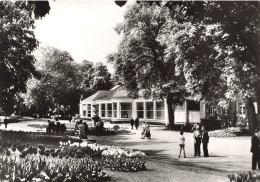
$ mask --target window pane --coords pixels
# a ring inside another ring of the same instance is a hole
[[[162,120],[164,120],[164,111],[157,111],[157,115],[156,118]]]
[[[117,110],[117,103],[113,103],[113,109],[116,110]]]
[[[108,117],[112,117],[112,111],[110,111],[112,110],[108,111]]]
[[[101,110],[105,110],[105,104],[101,104]]]
[[[156,105],[156,110],[164,110],[164,103],[162,102],[157,102]]]
[[[105,117],[105,111],[102,111],[101,113],[101,117]]]
[[[146,105],[146,109],[149,110],[153,110],[153,102],[147,102]]]
[[[121,118],[131,118],[132,116],[132,111],[121,111]]]
[[[83,111],[83,116],[86,116],[86,110]]]
[[[107,104],[107,106],[108,110],[112,110],[112,104]]]
[[[121,103],[121,110],[132,110],[131,103]]]
[[[152,111],[147,111],[147,119],[154,119],[154,114],[153,116],[154,112]]]
[[[84,110],[88,109],[86,107],[86,103],[85,105],[84,103],[82,109]]]
[[[88,110],[91,110],[91,104],[88,104]]]
[[[114,118],[117,118],[117,113],[118,112],[114,111]]]
[[[144,111],[137,111],[137,117],[140,118],[144,118]]]
[[[91,111],[88,111],[88,117],[91,117]]]
[[[141,102],[137,103],[137,110],[144,110],[143,104],[144,103]]]

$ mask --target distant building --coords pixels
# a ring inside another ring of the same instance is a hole
[[[122,86],[116,86],[110,90],[101,90],[96,93],[85,99],[80,101],[80,118],[86,119],[90,119],[97,114],[101,119],[110,121],[115,122],[128,122],[131,117],[136,118],[138,117],[140,121],[146,121],[150,123],[168,124],[168,111],[166,102],[158,100],[146,99],[143,96],[142,92],[139,92],[139,99],[134,99],[130,98],[126,89]],[[174,113],[175,119],[175,124],[184,124],[188,121],[190,124],[197,123],[201,123],[201,121],[214,122],[212,121],[220,120],[228,122],[227,125],[229,125],[229,122],[237,122],[238,116],[244,118],[246,117],[246,107],[245,102],[234,102],[230,104],[228,108],[220,106],[216,107],[213,102],[206,102],[204,101],[196,102],[191,97],[186,99],[182,106],[177,106]],[[256,101],[255,103],[256,113],[258,113],[258,107]]]
[[[80,102],[80,117],[82,118],[91,119],[94,115],[98,115],[101,119],[108,120],[115,122],[128,122],[131,117],[136,118],[138,117],[140,121],[146,121],[151,123],[155,123],[168,124],[168,113],[167,106],[166,102],[162,101],[158,101],[150,99],[145,99],[142,94],[142,92],[139,93],[140,98],[136,99],[129,98],[127,90],[121,86],[116,86],[110,90],[104,90],[100,91],[81,101]],[[196,123],[200,122],[200,105],[194,101],[186,101],[182,106],[178,106],[175,111],[175,123],[185,123],[187,120],[187,111],[189,111],[189,123]],[[191,103],[187,109],[187,102]]]

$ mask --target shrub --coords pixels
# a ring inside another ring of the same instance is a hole
[[[228,175],[228,177],[231,182],[256,182],[260,181],[260,174],[259,172],[251,171],[246,172],[242,171],[244,172],[238,172],[231,174]]]

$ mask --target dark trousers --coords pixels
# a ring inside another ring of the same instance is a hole
[[[255,170],[256,169],[256,165],[258,165],[258,169],[260,169],[260,154],[258,153],[253,153],[252,158],[252,170]]]
[[[205,142],[204,141],[203,146],[204,157],[209,157],[208,150],[208,144],[209,143]]]
[[[196,142],[194,145],[194,156],[200,156],[200,145],[201,143],[200,142]]]

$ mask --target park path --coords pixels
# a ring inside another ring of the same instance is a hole
[[[133,130],[131,134],[118,135],[110,136],[93,137],[98,143],[114,145],[123,147],[131,149],[140,150],[144,152],[152,159],[158,159],[168,161],[174,161],[186,163],[189,163],[207,168],[226,171],[242,171],[251,169],[251,156],[250,149],[251,141],[250,137],[217,138],[210,137],[209,148],[209,158],[199,157],[194,157],[194,147],[192,133],[184,133],[186,140],[185,148],[186,152],[187,158],[178,158],[179,152],[178,138],[179,132],[177,131],[173,131],[165,130],[163,126],[151,126],[152,140],[140,139],[141,133],[141,129]],[[119,125],[124,127],[128,125],[126,125]]]

